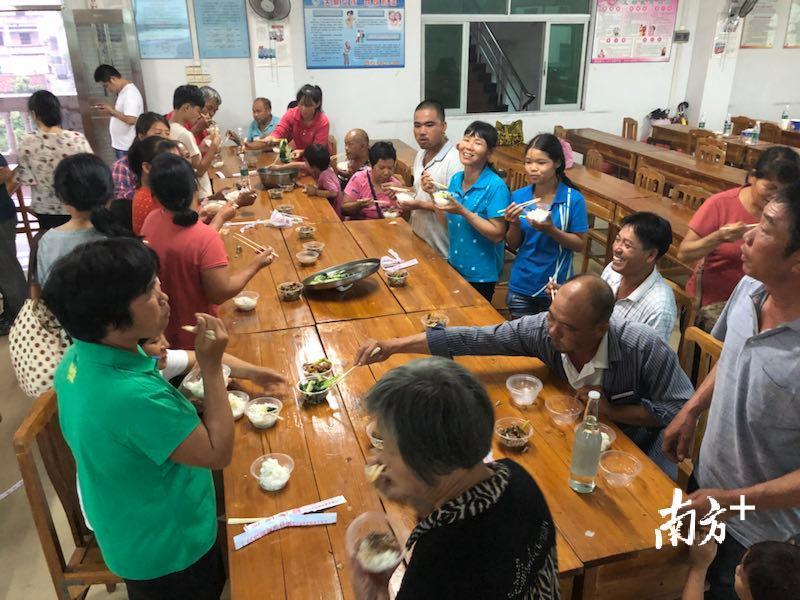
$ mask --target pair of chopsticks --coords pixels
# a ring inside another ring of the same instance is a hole
[[[236,240],[243,243],[252,249],[257,252],[265,252],[269,251],[275,258],[278,255],[273,250],[263,246],[244,236],[234,232],[232,235]]]
[[[339,383],[346,377],[356,368],[363,365],[355,364],[344,373],[338,376],[334,377],[329,386],[329,388]],[[370,354],[370,358],[374,356],[382,350],[378,345]]]
[[[517,208],[527,207],[540,201],[540,198],[534,198],[530,200],[517,205]],[[501,215],[505,215],[507,209],[503,209],[496,214]]]
[[[403,187],[390,185],[386,185],[385,188],[386,189],[396,192],[405,193],[414,193],[415,191],[413,188],[409,187]]]
[[[205,331],[205,338],[211,341],[216,341],[216,333],[212,330],[209,329]],[[190,333],[195,334],[196,332],[196,326],[190,325],[182,325],[181,329]]]
[[[550,287],[552,288],[550,290],[551,302],[554,301],[556,292],[554,287]],[[554,286],[556,283],[554,276],[550,276],[549,279],[549,283],[553,285]]]

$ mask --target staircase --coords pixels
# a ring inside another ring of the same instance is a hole
[[[478,50],[476,44],[469,44],[467,100],[467,113],[496,112],[508,112],[508,105],[500,103],[497,83],[492,81],[492,76],[485,63],[478,61]]]

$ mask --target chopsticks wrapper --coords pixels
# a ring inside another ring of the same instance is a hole
[[[279,228],[288,228],[302,221],[302,220],[280,212],[274,209],[267,223],[268,225]]]
[[[383,256],[380,260],[381,266],[386,273],[389,274],[418,264],[418,259],[413,259],[405,261],[392,249],[388,249],[389,255]]]
[[[302,526],[325,525],[337,523],[337,513],[331,513],[309,514],[346,503],[346,499],[342,495],[279,513],[270,517],[245,525],[245,530],[240,534],[234,536],[234,548],[237,550],[265,536],[270,533],[287,527]]]

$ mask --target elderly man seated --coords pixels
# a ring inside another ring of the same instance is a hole
[[[369,150],[370,146],[369,137],[366,131],[356,128],[347,132],[344,139],[346,161],[337,162],[334,156],[331,164],[340,181],[342,189],[344,189],[352,176],[359,171],[369,167]]]
[[[590,390],[601,392],[600,416],[613,421],[645,452],[666,470],[674,471],[660,453],[659,434],[680,410],[693,392],[692,385],[681,369],[675,354],[655,333],[650,326],[611,318],[615,303],[614,295],[607,283],[593,275],[580,275],[565,283],[557,293],[549,311],[493,326],[437,328],[409,337],[367,342],[358,350],[356,360],[361,364],[381,361],[396,353],[419,353],[445,356],[482,355],[531,356],[541,359],[558,377],[568,380],[580,399],[586,399]]]

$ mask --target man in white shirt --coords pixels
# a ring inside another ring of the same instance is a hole
[[[107,92],[116,94],[116,100],[113,108],[107,103],[98,104],[96,108],[102,112],[110,115],[109,130],[115,157],[119,159],[127,155],[128,150],[136,137],[135,124],[137,119],[144,111],[144,105],[142,95],[133,83],[123,77],[115,67],[103,63],[95,69],[94,76],[95,82],[99,82]]]
[[[612,247],[613,259],[605,268],[601,276],[611,287],[616,299],[613,315],[618,319],[637,322],[651,326],[664,341],[668,342],[678,316],[673,291],[658,271],[656,263],[668,250],[672,242],[672,230],[668,221],[651,212],[637,212],[624,218]]]
[[[414,136],[421,149],[416,155],[413,166],[415,196],[414,200],[399,202],[402,208],[411,210],[410,223],[414,232],[446,259],[448,255],[449,243],[447,227],[437,219],[432,196],[423,189],[423,182],[433,181],[446,186],[454,174],[463,170],[455,145],[446,138],[445,110],[442,104],[435,100],[425,100],[416,107],[414,114]]]
[[[170,135],[172,139],[183,144],[188,153],[188,159],[195,170],[198,183],[198,197],[201,201],[212,194],[211,184],[207,172],[221,144],[219,134],[211,134],[204,140],[204,144],[209,144],[206,153],[202,155],[193,133],[182,125],[186,122],[194,123],[201,117],[201,111],[205,105],[205,99],[200,89],[194,85],[182,85],[175,89],[173,97],[173,111],[170,123]]]

